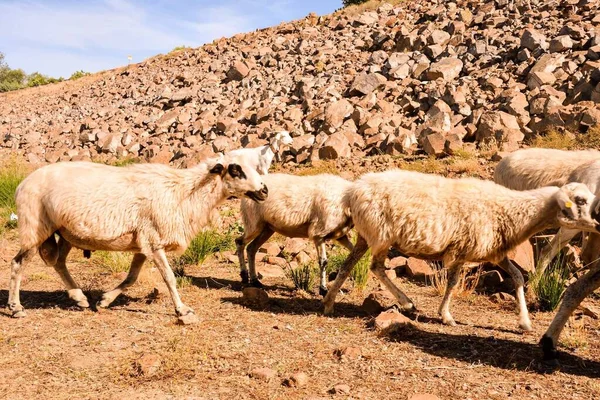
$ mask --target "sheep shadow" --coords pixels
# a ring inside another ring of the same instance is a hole
[[[312,314],[323,315],[323,306],[321,300],[317,299],[293,297],[288,298],[276,297],[271,297],[266,305],[259,304],[247,301],[242,297],[227,297],[221,299],[221,302],[235,304],[254,311],[267,311],[276,314],[305,315]],[[350,303],[338,302],[335,307],[335,314],[331,317],[340,318],[371,318],[371,316],[364,311],[359,306]]]
[[[211,277],[212,276],[199,277],[188,275],[185,276],[191,279],[193,285],[199,288],[217,290],[227,288],[236,291],[240,291],[249,286],[239,281],[227,279]],[[295,290],[290,287],[282,285],[270,285],[264,284],[263,289],[267,291],[275,291],[292,292]]]
[[[48,291],[38,291],[20,290],[21,302],[25,310],[46,309],[55,309],[55,308],[72,311],[82,311],[76,305],[74,301],[69,298],[66,290]],[[121,294],[111,305],[111,307],[118,306],[123,306],[140,301],[140,299]],[[11,317],[11,313],[6,309],[4,309],[8,302],[8,290],[0,290],[0,315]],[[91,309],[95,311],[95,302],[101,298],[103,292],[97,290],[83,291],[90,303]]]
[[[600,362],[583,358],[566,352],[560,352],[559,367],[549,365],[542,362],[542,352],[537,343],[530,343],[488,336],[484,337],[471,335],[429,332],[416,326],[407,326],[384,335],[390,342],[408,343],[426,353],[440,357],[453,359],[474,365],[480,364],[508,370],[516,370],[533,372],[541,374],[550,373],[558,369],[564,373],[592,378],[600,378]]]

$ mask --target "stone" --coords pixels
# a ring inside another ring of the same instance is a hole
[[[362,351],[360,347],[357,347],[350,346],[339,349],[337,349],[334,353],[336,356],[340,358],[340,360],[352,360],[359,359],[362,355]]]
[[[530,242],[526,240],[514,248],[507,252],[507,256],[516,267],[520,269],[523,274],[529,275],[535,272],[535,267],[534,252],[533,247]]]
[[[308,384],[309,378],[307,374],[303,372],[299,372],[292,374],[284,383],[286,386],[298,388],[302,388],[306,386]]]
[[[147,377],[151,377],[157,373],[162,363],[160,356],[156,354],[152,353],[146,353],[141,356],[135,363],[136,368],[139,374]]]
[[[439,157],[445,153],[445,147],[446,139],[445,135],[439,132],[435,132],[426,136],[422,141],[422,145],[423,149],[427,154]]]
[[[245,78],[249,74],[250,70],[247,65],[243,62],[239,61],[235,61],[227,73],[227,77],[232,80],[239,81],[240,81]]]
[[[446,140],[444,146],[444,152],[450,155],[455,155],[456,153],[464,148],[463,142],[461,136],[455,133],[451,133],[446,136]]]
[[[427,72],[427,78],[430,80],[435,80],[441,78],[445,81],[452,81],[458,78],[463,68],[463,63],[460,59],[452,57],[447,57],[449,58],[444,58],[430,66]]]
[[[374,325],[376,329],[381,330],[392,330],[397,329],[403,327],[407,325],[412,325],[413,321],[408,318],[394,309],[390,309],[392,310],[385,311],[379,314],[374,321]]]
[[[427,261],[419,259],[413,257],[409,257],[407,261],[406,270],[407,276],[419,281],[430,281],[435,273]]]
[[[547,85],[552,85],[556,82],[556,78],[553,73],[540,71],[530,74],[527,83],[528,88],[531,90]]]
[[[476,133],[476,139],[480,142],[485,142],[493,139],[498,144],[502,145],[503,150],[507,151],[516,150],[520,142],[524,139],[524,135],[521,131],[516,117],[502,111],[489,111],[483,113],[480,118],[478,127]]]
[[[387,80],[385,77],[377,73],[372,73],[368,74],[362,74],[357,76],[352,84],[350,88],[350,95],[367,95],[371,93],[383,85],[384,85]]]
[[[529,28],[524,31],[520,41],[520,46],[528,49],[532,51],[535,51],[539,49],[543,50],[547,50],[549,46],[546,40],[545,35],[533,29]]]
[[[341,127],[345,119],[351,115],[354,109],[352,105],[349,101],[345,99],[340,100],[332,103],[327,107],[325,114],[325,123],[329,126],[333,128],[337,128]]]
[[[551,40],[549,47],[549,52],[562,52],[573,48],[573,41],[569,35],[561,35]]]
[[[351,391],[351,389],[349,385],[340,383],[341,384],[336,384],[329,392],[332,394],[336,394],[349,395]]]
[[[504,280],[502,276],[499,271],[495,270],[486,271],[481,273],[477,285],[477,289],[480,291],[493,291],[499,287],[503,282]]]
[[[451,35],[449,33],[442,30],[436,29],[427,37],[427,43],[431,45],[443,45],[447,44],[450,39]]]
[[[363,311],[371,315],[376,315],[389,308],[393,306],[396,300],[390,292],[385,290],[381,290],[376,292],[370,293],[364,300],[361,307]]]
[[[332,159],[345,158],[350,157],[351,153],[351,148],[347,138],[343,133],[337,132],[327,138],[323,145],[319,150],[319,159]]]
[[[509,302],[513,303],[515,302],[515,298],[511,295],[504,292],[497,292],[499,293],[495,293],[490,297],[492,301],[493,301],[500,304],[503,303]]]
[[[271,256],[267,256],[266,261],[269,264],[282,267],[286,267],[288,263],[288,262],[285,258],[281,257]]]
[[[199,318],[193,313],[189,313],[187,314],[182,316],[178,316],[178,321],[177,321],[179,325],[191,325],[195,324],[199,322]]]
[[[272,380],[277,375],[276,371],[273,370],[269,368],[264,367],[262,368],[257,368],[251,371],[250,373],[250,377],[261,381],[268,382]]]
[[[588,303],[583,303],[578,306],[578,309],[582,311],[584,315],[585,315],[593,319],[598,320],[600,317],[600,310],[599,310],[594,306]]]
[[[286,238],[286,240],[284,243],[284,248],[285,252],[293,256],[299,253],[304,250],[307,246],[307,242],[306,239],[298,238]]]
[[[243,299],[247,302],[252,303],[258,305],[262,307],[266,306],[269,302],[269,297],[266,291],[260,288],[251,287],[247,287],[242,290]]]
[[[274,242],[266,242],[260,247],[259,251],[267,253],[267,255],[276,257],[280,254],[281,250],[279,244],[278,244]]]

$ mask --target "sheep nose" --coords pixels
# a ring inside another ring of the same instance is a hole
[[[268,196],[268,189],[266,185],[263,185],[263,188],[261,188],[260,193],[266,196],[267,194]]]

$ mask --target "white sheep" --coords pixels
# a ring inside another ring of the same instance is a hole
[[[423,259],[442,260],[448,271],[448,284],[439,312],[445,324],[455,325],[449,310],[450,298],[457,283],[460,271],[465,263],[493,262],[508,272],[515,283],[520,328],[530,331],[531,325],[525,301],[522,275],[506,256],[508,251],[541,230],[557,225],[591,231],[600,230],[600,224],[591,217],[592,204],[597,200],[585,185],[574,183],[560,187],[546,187],[530,191],[514,191],[491,182],[474,179],[451,179],[433,175],[407,171],[394,170],[365,175],[353,183],[344,196],[344,207],[348,207],[359,238],[324,300],[326,314],[332,313],[336,294],[354,265],[370,246],[373,252],[371,270],[398,300],[404,308],[414,309],[413,302],[395,286],[385,273],[384,264],[388,249],[392,246],[406,255]]]
[[[578,182],[578,176],[572,177],[573,173],[581,166],[600,159],[600,151],[592,150],[573,151],[539,148],[531,148],[515,151],[500,161],[495,170],[494,175],[495,182],[509,188],[516,190],[528,190],[546,186],[561,186],[569,182]],[[561,229],[551,242],[541,250],[537,267],[538,272],[542,272],[561,249],[580,231]],[[600,247],[600,236],[592,233],[587,241],[584,234],[584,260],[594,260],[598,254],[594,249]],[[596,193],[595,188],[591,191]]]
[[[514,190],[525,190],[536,189],[545,186],[561,186],[565,184],[570,174],[580,165],[587,162],[600,159],[600,151],[592,150],[573,151],[539,148],[531,148],[518,150],[510,154],[499,162],[494,171],[494,182]]]
[[[125,251],[135,252],[128,276],[120,285],[103,295],[98,307],[108,307],[118,295],[136,281],[142,265],[147,258],[153,259],[168,287],[178,316],[193,315],[193,310],[182,302],[177,291],[175,278],[167,260],[166,252],[172,251],[183,252],[197,233],[208,221],[210,211],[228,197],[246,197],[262,202],[267,196],[268,190],[258,173],[248,165],[233,163],[226,155],[218,159],[212,159],[189,169],[175,169],[161,164],[143,164],[124,167],[116,167],[86,162],[63,162],[42,167],[31,174],[17,187],[16,196],[20,250],[12,261],[8,306],[14,317],[25,317],[19,294],[22,264],[38,249],[41,257],[49,265],[53,266],[67,287],[69,296],[81,307],[89,307],[88,300],[69,273],[65,263],[68,254],[72,247],[87,250]],[[59,235],[58,244],[55,240],[55,234]]]
[[[267,175],[272,162],[276,156],[278,162],[280,159],[280,154],[283,150],[283,147],[291,145],[293,141],[288,131],[279,132],[269,139],[269,144],[254,148],[245,148],[233,150],[228,153],[231,156],[240,157],[241,162],[250,166],[254,166],[257,172],[262,175]]]
[[[327,291],[326,267],[327,263],[325,240],[336,240],[350,251],[353,247],[347,235],[352,226],[352,220],[340,206],[344,192],[349,187],[350,182],[338,176],[327,174],[308,176],[298,176],[283,174],[270,174],[264,177],[264,181],[270,190],[268,199],[260,204],[243,199],[241,203],[241,211],[245,234],[236,239],[242,282],[261,287],[262,285],[256,276],[255,265],[256,252],[275,232],[288,237],[308,238],[313,241],[318,255],[320,271],[320,294],[325,295]],[[249,242],[248,251],[249,277],[244,258],[244,249]]]
[[[584,275],[568,287],[564,294],[562,302],[556,315],[552,322],[540,341],[542,347],[545,361],[557,362],[558,354],[556,347],[558,339],[570,316],[585,298],[600,287],[600,264],[597,264]]]

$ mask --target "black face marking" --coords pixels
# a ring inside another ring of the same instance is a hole
[[[576,195],[575,200],[576,204],[580,206],[586,205],[587,204],[587,200],[584,198],[577,196]]]
[[[245,179],[247,179],[247,177],[240,165],[236,164],[230,164],[228,168],[228,171],[230,175],[234,178]]]
[[[224,167],[222,164],[218,163],[216,165],[211,168],[209,172],[212,173],[216,174],[220,174],[223,172],[224,168]]]

